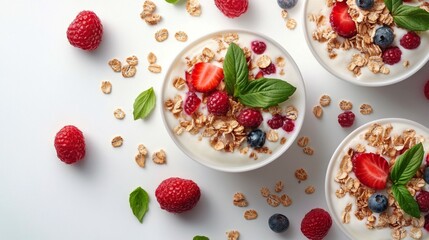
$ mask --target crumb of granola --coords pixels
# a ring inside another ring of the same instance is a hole
[[[243,193],[239,192],[238,192],[234,194],[233,199],[233,203],[235,206],[242,207],[246,207],[248,206],[248,202],[245,197]]]
[[[281,201],[280,197],[276,195],[272,194],[270,194],[266,199],[266,200],[268,204],[269,205],[273,207],[278,207],[280,205]]]
[[[162,18],[159,14],[155,14],[156,6],[154,2],[148,0],[146,1],[145,1],[143,5],[143,9],[141,13],[140,14],[141,19],[142,19],[149,25],[155,25],[160,22]]]
[[[408,60],[407,60],[403,62],[403,66],[406,68],[409,67],[410,64]]]
[[[368,115],[372,113],[373,111],[373,109],[371,105],[367,104],[361,104],[360,109],[360,113],[364,115]]]
[[[286,20],[288,16],[288,14],[287,10],[283,9],[282,8],[281,14],[282,18]]]
[[[284,137],[283,136],[280,140],[280,144],[283,145],[286,143],[287,139]]]
[[[341,100],[339,104],[341,110],[345,111],[347,110],[351,110],[353,106],[353,104],[349,101],[345,100]]]
[[[195,16],[196,17],[201,15],[201,7],[199,1],[200,0],[187,0],[186,6],[186,10],[191,16]]]
[[[258,67],[261,68],[267,68],[271,63],[271,59],[267,55],[263,55],[259,57],[256,62]]]
[[[231,230],[231,231],[226,232],[227,238],[227,240],[238,240],[240,235],[239,231],[235,230]]]
[[[186,80],[181,77],[176,77],[173,81],[173,85],[177,90],[181,90],[185,88],[186,84]]]
[[[321,96],[319,100],[319,104],[323,107],[326,107],[330,105],[331,101],[331,99],[329,95],[325,94]]]
[[[307,180],[308,176],[308,175],[305,169],[301,168],[297,169],[295,172],[295,176],[299,181],[303,181]]]
[[[295,19],[288,19],[286,23],[286,27],[291,30],[295,29],[297,24],[297,23]]]
[[[117,136],[113,138],[111,142],[112,146],[116,148],[122,146],[123,142],[123,138],[121,136]]]
[[[270,190],[266,187],[262,187],[260,190],[262,196],[264,197],[268,197],[270,194]]]
[[[101,85],[101,89],[104,94],[110,94],[112,89],[112,84],[108,81],[102,81]]]
[[[257,218],[258,216],[258,214],[256,210],[252,209],[248,210],[247,209],[244,213],[244,218],[247,220],[253,220]]]
[[[302,137],[299,137],[297,141],[297,145],[300,147],[306,147],[308,145],[309,141],[309,137],[305,136],[300,136]]]
[[[303,152],[308,155],[310,155],[310,156],[314,154],[314,149],[308,146],[307,146],[303,148]]]
[[[169,33],[168,35],[168,30],[164,28],[160,30],[155,33],[155,37],[156,41],[161,42],[165,41],[168,37]]]
[[[305,188],[305,193],[308,194],[313,194],[315,191],[315,187],[313,186],[309,186]]]
[[[134,55],[126,58],[126,62],[131,66],[137,66],[138,64],[138,58]]]
[[[183,31],[179,31],[175,33],[175,36],[176,40],[180,41],[181,42],[186,42],[188,39],[188,35]]]
[[[121,109],[119,108],[115,110],[114,113],[115,118],[120,120],[124,119],[126,115],[124,111]]]
[[[280,197],[280,201],[283,206],[286,207],[290,206],[292,204],[292,200],[289,195],[285,194],[282,194]]]
[[[321,106],[319,105],[317,105],[313,107],[313,113],[315,117],[319,119],[321,118],[323,114],[323,110]]]
[[[114,72],[120,72],[122,67],[122,66],[121,62],[117,59],[112,59],[110,60],[109,60],[108,64]]]
[[[284,187],[284,185],[283,181],[280,180],[276,182],[274,190],[278,193],[282,191]]]
[[[152,158],[153,162],[157,164],[165,164],[166,162],[166,155],[165,151],[161,149],[160,151],[153,153]]]
[[[137,71],[137,68],[135,66],[129,65],[126,65],[122,66],[122,71],[121,69],[122,75],[123,77],[127,78],[134,77]]]

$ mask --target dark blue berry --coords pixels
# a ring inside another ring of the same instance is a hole
[[[391,45],[394,39],[394,35],[393,31],[390,27],[384,26],[379,28],[376,31],[373,39],[374,43],[382,48],[385,48]]]
[[[387,209],[388,205],[388,201],[387,197],[383,195],[378,193],[373,193],[368,200],[368,206],[370,209],[372,211],[376,213],[380,213],[385,211]]]
[[[298,0],[277,0],[279,7],[283,9],[290,9],[294,7],[297,3]]]
[[[287,230],[289,226],[289,221],[287,217],[285,215],[281,214],[274,214],[269,218],[268,223],[271,230],[277,233],[279,233],[283,232]]]
[[[424,179],[427,184],[429,184],[429,166],[426,166],[425,170],[424,168]]]
[[[372,7],[374,4],[374,0],[356,0],[356,5],[360,8],[364,10],[368,10],[368,9],[372,8]]]
[[[259,129],[255,129],[250,132],[249,133],[247,136],[247,142],[251,148],[258,148],[262,147],[265,143],[266,135],[263,131]]]

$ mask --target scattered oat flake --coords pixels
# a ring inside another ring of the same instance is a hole
[[[136,73],[137,69],[135,66],[129,65],[124,65],[122,68],[122,76],[126,78],[134,77]]]
[[[372,113],[373,111],[373,109],[371,105],[367,104],[362,104],[360,107],[360,113],[364,115],[368,115]]]
[[[321,106],[319,105],[317,105],[313,107],[313,113],[316,118],[320,119],[323,115],[323,110]]]
[[[347,110],[351,110],[353,106],[353,104],[349,101],[345,100],[341,100],[339,104],[341,110],[345,111]]]
[[[268,204],[269,205],[273,207],[278,207],[280,205],[281,201],[280,197],[276,195],[272,194],[270,194],[267,198],[266,200]]]
[[[123,142],[123,138],[121,136],[117,136],[113,138],[111,142],[112,146],[116,148],[122,146]]]
[[[303,181],[307,180],[308,176],[308,175],[305,169],[301,168],[299,170],[298,168],[295,172],[295,176],[298,180]]]
[[[303,136],[299,138],[297,142],[298,146],[301,147],[306,147],[309,142],[309,138],[307,136]]]
[[[315,187],[313,186],[309,186],[305,189],[305,193],[308,194],[313,194],[315,191]]]
[[[266,187],[262,187],[260,191],[262,196],[264,197],[268,197],[270,194],[270,192],[268,188]]]
[[[200,16],[201,14],[201,7],[199,1],[200,0],[187,0],[186,7],[187,12],[192,16]]]
[[[151,64],[148,66],[148,70],[153,73],[160,73],[162,70],[161,66],[157,64]]]
[[[110,94],[112,89],[112,84],[108,81],[102,81],[101,85],[101,89],[103,93],[108,94]]]
[[[227,236],[227,240],[238,240],[240,235],[240,233],[238,231],[234,230],[226,232]]]
[[[290,206],[292,204],[292,200],[289,195],[285,194],[282,194],[280,197],[281,204],[286,207]]]
[[[114,115],[116,119],[120,119],[120,120],[124,119],[126,115],[124,111],[121,109],[119,108],[114,111]]]
[[[276,59],[276,63],[278,67],[284,67],[286,63],[284,58],[282,57],[277,57]]]
[[[284,137],[282,137],[280,141],[280,144],[283,145],[286,143],[287,139]]]
[[[267,140],[271,142],[277,142],[279,140],[279,136],[277,131],[273,129],[270,129],[267,135]]]
[[[155,33],[155,37],[156,41],[161,42],[165,41],[168,37],[168,30],[164,28],[165,29],[162,29],[158,31]]]
[[[330,105],[331,101],[331,99],[329,95],[325,94],[321,96],[319,100],[319,102],[322,107],[326,107]]]
[[[283,9],[281,12],[281,15],[283,19],[287,19],[288,15],[288,14],[287,10]]]
[[[248,210],[247,209],[244,213],[244,218],[247,220],[253,220],[257,218],[258,216],[258,214],[256,210],[252,209]]]
[[[407,60],[403,62],[403,66],[405,67],[409,67],[410,64],[408,60]]]
[[[260,68],[267,68],[271,63],[271,59],[267,55],[263,55],[257,59],[257,66]]]
[[[146,159],[146,155],[139,152],[139,153],[136,154],[135,159],[136,162],[138,166],[140,166],[142,168],[146,167],[145,166]]]
[[[308,146],[307,146],[303,148],[303,152],[308,155],[313,155],[314,153],[314,149]]]
[[[175,36],[176,40],[180,41],[181,42],[186,42],[188,39],[188,37],[186,33],[182,31],[179,31],[175,33]]]
[[[144,155],[147,155],[148,152],[146,148],[143,144],[139,144],[138,147],[138,152]]]
[[[150,52],[147,57],[147,59],[150,65],[151,64],[152,64],[156,63],[157,59],[156,55],[152,52]]]
[[[165,164],[166,162],[166,155],[165,151],[161,149],[160,151],[156,152],[152,155],[152,159],[154,163],[159,164]]]
[[[234,194],[233,199],[233,203],[235,206],[242,207],[246,207],[248,206],[248,202],[245,197],[243,193],[239,192],[238,192]]]
[[[297,24],[297,23],[295,19],[288,19],[286,23],[286,27],[291,30],[295,29]]]
[[[173,81],[173,86],[178,90],[182,90],[186,85],[186,80],[181,77],[176,77]]]
[[[150,14],[148,15],[143,15],[143,18],[146,23],[150,25],[155,25],[159,23],[163,17],[158,14]],[[141,16],[142,18],[142,13]]]
[[[121,70],[122,65],[120,61],[117,59],[111,59],[108,63],[108,64],[111,68],[112,70],[116,72],[120,72]]]
[[[284,185],[283,181],[280,180],[276,182],[275,186],[274,190],[275,188],[275,192],[279,193],[280,192],[283,190],[284,186]]]
[[[133,56],[128,57],[126,60],[126,61],[130,66],[134,66],[138,65],[138,59],[137,57],[133,55]]]

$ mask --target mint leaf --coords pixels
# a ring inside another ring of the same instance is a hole
[[[167,2],[172,4],[176,4],[179,0],[164,0]]]
[[[134,121],[140,118],[143,119],[147,117],[153,109],[155,105],[156,99],[155,93],[154,92],[153,87],[150,88],[144,91],[136,98],[133,106],[134,108],[133,113],[134,117]]]
[[[209,240],[209,238],[205,236],[196,236],[192,239],[195,240]]]
[[[416,218],[420,218],[420,212],[418,204],[416,201],[404,185],[393,185],[392,188],[392,192],[394,197],[403,211]]]
[[[223,65],[225,86],[228,93],[233,96],[237,97],[245,87],[248,83],[248,67],[245,56],[243,50],[239,46],[234,43],[231,43],[226,53]]]
[[[405,5],[400,5],[397,9],[393,9],[393,18],[395,22],[399,27],[407,29],[413,31],[424,31],[429,30],[429,12],[426,11],[420,8],[415,6]]]
[[[133,212],[133,213],[141,223],[142,223],[144,215],[148,210],[149,197],[146,191],[140,187],[138,187],[130,194],[129,199],[130,206]]]
[[[390,175],[391,180],[394,184],[398,184],[404,185],[415,175],[417,171],[420,167],[422,163],[424,155],[424,152],[422,142],[409,149],[397,158],[393,168]]]
[[[384,0],[384,2],[389,11],[393,14],[396,10],[397,8],[403,4],[403,1],[401,0]]]
[[[277,79],[266,78],[262,78],[257,80],[251,81],[245,89],[245,92],[239,95],[238,98],[241,103],[247,106],[252,107],[268,108],[268,107],[276,105],[286,100],[295,92],[296,88],[290,84],[285,81]]]

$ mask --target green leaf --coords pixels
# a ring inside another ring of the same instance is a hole
[[[393,168],[390,175],[391,180],[395,184],[400,184],[404,185],[415,175],[417,171],[420,167],[422,163],[424,155],[424,152],[422,142],[409,149],[397,158]]]
[[[129,200],[130,206],[133,212],[133,213],[141,223],[142,223],[144,215],[148,211],[149,197],[146,191],[140,187],[137,187],[130,195]]]
[[[248,84],[248,76],[249,72],[248,67],[245,56],[243,50],[239,46],[232,42],[228,48],[228,49],[224,59],[223,66],[225,86],[228,93],[233,96],[237,97]]]
[[[407,29],[413,31],[424,31],[429,30],[429,12],[426,11],[420,8],[415,6],[405,5],[400,5],[393,13],[393,18],[395,22],[399,27]]]
[[[384,2],[389,11],[393,14],[396,10],[397,8],[403,4],[403,1],[401,0],[384,0]]]
[[[296,88],[290,84],[285,81],[278,79],[262,78],[257,80],[251,81],[246,88],[244,93],[238,96],[238,100],[243,104],[250,107],[256,107],[265,108],[276,105],[287,100],[291,95],[295,92]]]
[[[205,236],[196,236],[192,239],[195,240],[209,240],[209,238]]]
[[[143,119],[147,117],[153,109],[155,105],[156,100],[156,96],[152,87],[144,91],[136,98],[133,106],[134,108],[133,113],[134,117],[134,121],[140,118]]]
[[[404,185],[396,185],[396,184],[392,186],[392,192],[394,197],[403,211],[412,216],[416,218],[420,218],[420,212],[418,204],[416,201]]]
[[[164,0],[167,2],[173,4],[175,4],[179,1],[181,0]]]

